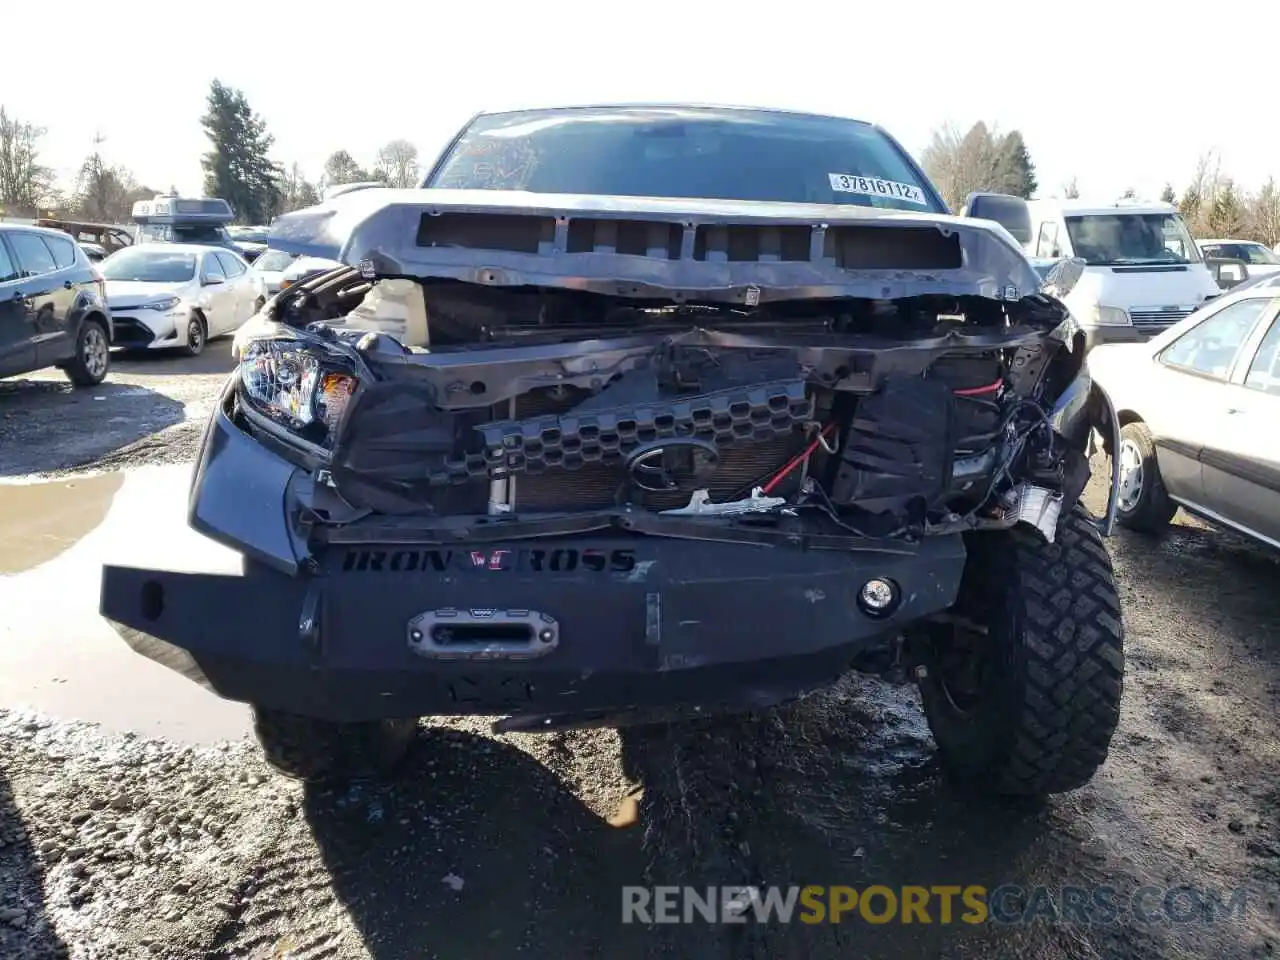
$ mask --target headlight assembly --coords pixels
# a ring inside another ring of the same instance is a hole
[[[336,430],[359,382],[347,359],[319,345],[291,339],[261,339],[243,345],[238,365],[240,396],[245,407],[291,439],[325,454],[331,449]]]
[[[1085,324],[1091,326],[1114,326],[1131,325],[1131,319],[1127,310],[1118,307],[1099,305],[1094,304],[1085,314]]]
[[[145,308],[149,309],[167,312],[177,308],[181,302],[180,298],[171,296],[152,301],[145,304]]]

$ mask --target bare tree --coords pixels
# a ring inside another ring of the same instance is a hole
[[[281,212],[288,212],[319,203],[319,195],[317,187],[305,177],[299,166],[295,161],[284,174],[281,184]]]
[[[393,187],[408,188],[417,185],[419,173],[418,151],[415,145],[405,139],[396,139],[385,144],[378,152],[376,167],[376,172],[383,174],[388,184]]]
[[[1233,180],[1228,177],[1222,177],[1216,186],[1205,224],[1213,236],[1232,238],[1241,236],[1247,225],[1245,202]]]
[[[1280,192],[1274,178],[1268,178],[1250,204],[1249,216],[1252,238],[1272,247],[1280,243]]]
[[[33,213],[48,196],[53,184],[53,171],[39,163],[39,144],[46,131],[42,128],[10,116],[4,107],[0,105],[0,205]]]
[[[1035,169],[1021,135],[1017,130],[1001,135],[979,120],[963,135],[951,124],[935,130],[921,157],[922,165],[952,208],[960,208],[970,193],[992,191],[1029,197],[1036,189]]]
[[[1069,199],[1078,199],[1080,195],[1076,176],[1072,176],[1070,180],[1064,183],[1062,189],[1064,198]]]
[[[1211,152],[1201,155],[1198,159],[1196,169],[1191,180],[1178,203],[1181,214],[1194,235],[1204,236],[1207,228],[1207,221],[1218,186],[1220,174],[1220,162],[1215,153]]]
[[[151,197],[156,192],[138,184],[129,170],[121,166],[109,166],[103,159],[101,153],[95,150],[81,165],[71,203],[76,214],[87,219],[112,223],[126,222],[130,216],[133,205],[137,200]],[[101,143],[103,138],[97,137],[94,143]]]

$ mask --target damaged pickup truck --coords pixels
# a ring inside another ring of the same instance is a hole
[[[1119,716],[1124,634],[1111,565],[1101,542],[1114,520],[1116,477],[1104,519],[1079,506],[1095,441],[1116,448],[1115,413],[1083,367],[1083,338],[1060,300],[1073,277],[1069,260],[1042,281],[1006,230],[991,222],[953,217],[915,162],[879,127],[849,120],[743,109],[627,106],[479,115],[449,145],[420,190],[360,190],[278,219],[270,246],[347,264],[279,293],[237,338],[237,366],[209,423],[190,492],[190,524],[244,555],[241,576],[106,567],[100,608],[132,648],[253,709],[258,737],[275,768],[304,780],[367,776],[390,768],[406,751],[421,715],[494,715],[498,732],[669,722],[778,705],[828,685],[851,667],[917,681],[943,767],[959,781],[995,792],[1040,795],[1080,787],[1104,761]]]

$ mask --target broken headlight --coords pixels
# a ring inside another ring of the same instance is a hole
[[[344,358],[329,351],[320,345],[285,339],[254,340],[243,347],[239,361],[239,391],[243,405],[252,413],[296,439],[324,451],[329,449],[338,426],[358,385],[358,380]]]

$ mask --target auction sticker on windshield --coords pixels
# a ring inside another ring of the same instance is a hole
[[[927,201],[921,188],[914,185],[878,178],[835,173],[830,173],[829,178],[832,191],[839,192],[861,194],[902,200],[927,206]]]

